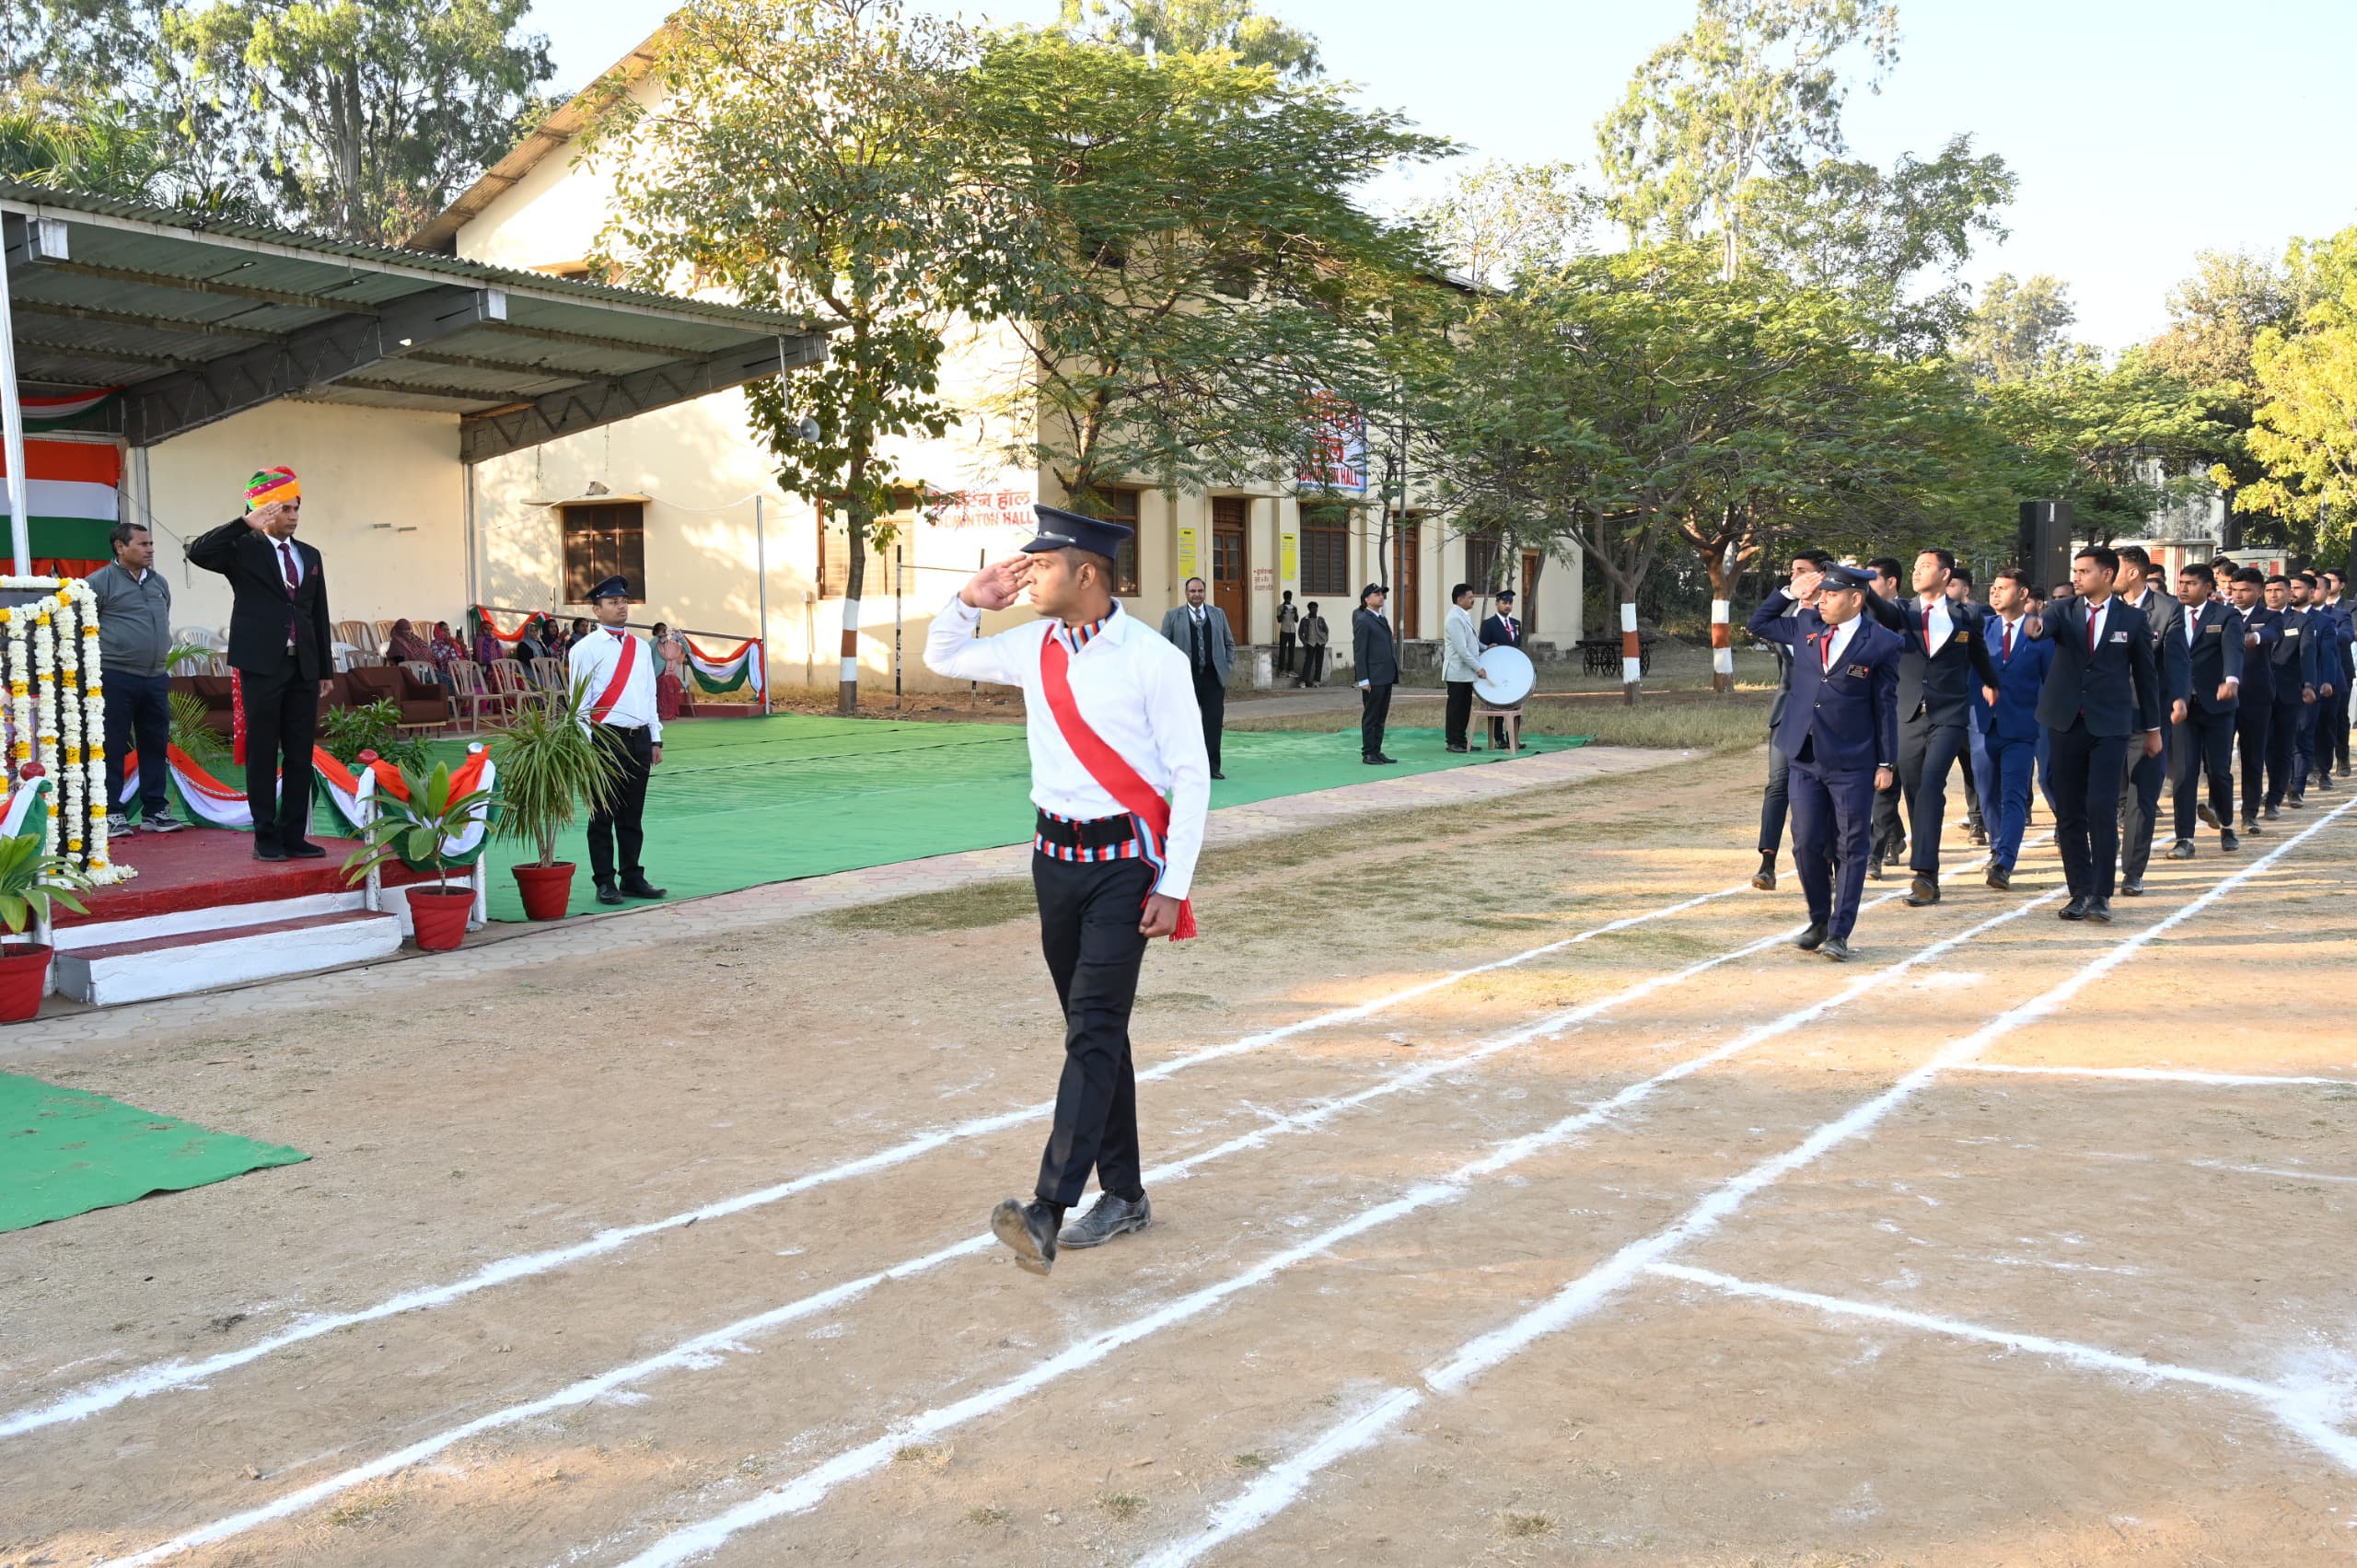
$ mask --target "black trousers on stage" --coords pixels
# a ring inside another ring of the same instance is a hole
[[[1210,770],[1215,773],[1222,771],[1221,736],[1224,725],[1225,689],[1214,671],[1206,668],[1196,670],[1193,679],[1193,689],[1200,711],[1203,736]]]
[[[652,766],[653,738],[645,726],[627,729],[603,724],[592,726],[592,737],[614,759],[620,772],[604,802],[594,808],[586,830],[594,882],[602,886],[616,881],[617,848],[622,877],[642,878],[643,816]]]
[[[319,681],[302,678],[294,656],[289,652],[277,668],[267,671],[242,670],[240,681],[247,737],[246,784],[256,848],[283,847],[306,842],[310,825]]]
[[[1143,908],[1157,873],[1143,859],[1073,863],[1035,852],[1032,866],[1043,950],[1066,1022],[1065,1061],[1059,1085],[1052,1130],[1041,1161],[1035,1195],[1067,1210],[1078,1204],[1093,1169],[1102,1191],[1129,1199],[1143,1191],[1129,1024],[1147,940],[1139,931]]]
[[[1968,745],[1965,725],[1933,725],[1924,715],[1903,722],[1899,727],[1898,792],[1906,800],[1910,842],[1910,866],[1915,873],[1936,877],[1945,810],[1945,787],[1949,773]]]
[[[1445,742],[1448,747],[1462,748],[1469,746],[1468,731],[1474,692],[1473,681],[1445,681],[1446,691],[1445,706]]]
[[[2234,738],[2238,712],[2221,714],[2208,712],[2193,705],[2185,723],[2176,726],[2170,757],[2176,837],[2190,841],[2198,826],[2196,785],[2206,775],[2211,809],[2228,829],[2235,825],[2233,782]]]
[[[2119,845],[2119,808],[2130,746],[2141,747],[2141,736],[2099,737],[2089,734],[2083,717],[2075,719],[2069,729],[2052,731],[2050,776],[2056,814],[2056,841],[2072,896],[2108,900],[2114,895]]]
[[[1393,689],[1392,683],[1370,683],[1362,692],[1362,749],[1364,757],[1374,757],[1381,752]]]

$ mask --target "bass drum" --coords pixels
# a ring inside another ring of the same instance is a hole
[[[1517,647],[1500,645],[1482,650],[1477,664],[1486,674],[1473,684],[1475,695],[1490,707],[1509,708],[1520,705],[1536,688],[1536,670],[1529,657]]]

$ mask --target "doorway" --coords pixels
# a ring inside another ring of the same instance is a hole
[[[1403,642],[1420,638],[1421,526],[1418,518],[1397,519],[1395,533],[1395,553],[1392,578],[1399,639]]]
[[[1212,601],[1225,612],[1236,641],[1240,645],[1249,642],[1247,613],[1247,525],[1248,503],[1245,497],[1212,497],[1212,544],[1209,577]]]

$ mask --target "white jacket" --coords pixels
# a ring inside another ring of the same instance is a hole
[[[1447,681],[1471,681],[1476,679],[1480,656],[1476,623],[1470,612],[1451,603],[1445,615],[1443,677]]]

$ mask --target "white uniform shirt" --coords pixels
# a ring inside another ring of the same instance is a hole
[[[1097,633],[1069,656],[1068,678],[1075,704],[1088,726],[1155,789],[1171,797],[1171,820],[1164,847],[1166,865],[1154,891],[1174,898],[1187,898],[1202,841],[1208,802],[1209,767],[1189,656],[1117,606]],[[1125,807],[1097,783],[1064,741],[1040,683],[1040,656],[1048,637],[1058,633],[1062,623],[1047,619],[984,638],[974,635],[982,613],[954,597],[932,622],[923,659],[928,668],[944,677],[1018,686],[1025,695],[1033,802],[1039,809],[1068,819],[1090,820],[1126,814]]]
[[[1829,672],[1841,662],[1849,645],[1855,635],[1861,617],[1853,617],[1831,628],[1827,643],[1821,646],[1819,653],[1821,671]]]
[[[1926,656],[1937,656],[1954,631],[1954,619],[1950,614],[1949,602],[1944,594],[1928,598],[1919,598],[1916,619],[1928,630]]]
[[[631,633],[616,632],[600,626],[590,631],[571,649],[568,657],[568,679],[576,684],[586,681],[589,702],[594,704],[607,691],[615,666],[628,641],[639,643],[632,670],[614,706],[600,722],[618,727],[647,727],[653,743],[661,745],[662,728],[656,707],[656,673],[660,662],[650,645]]]

